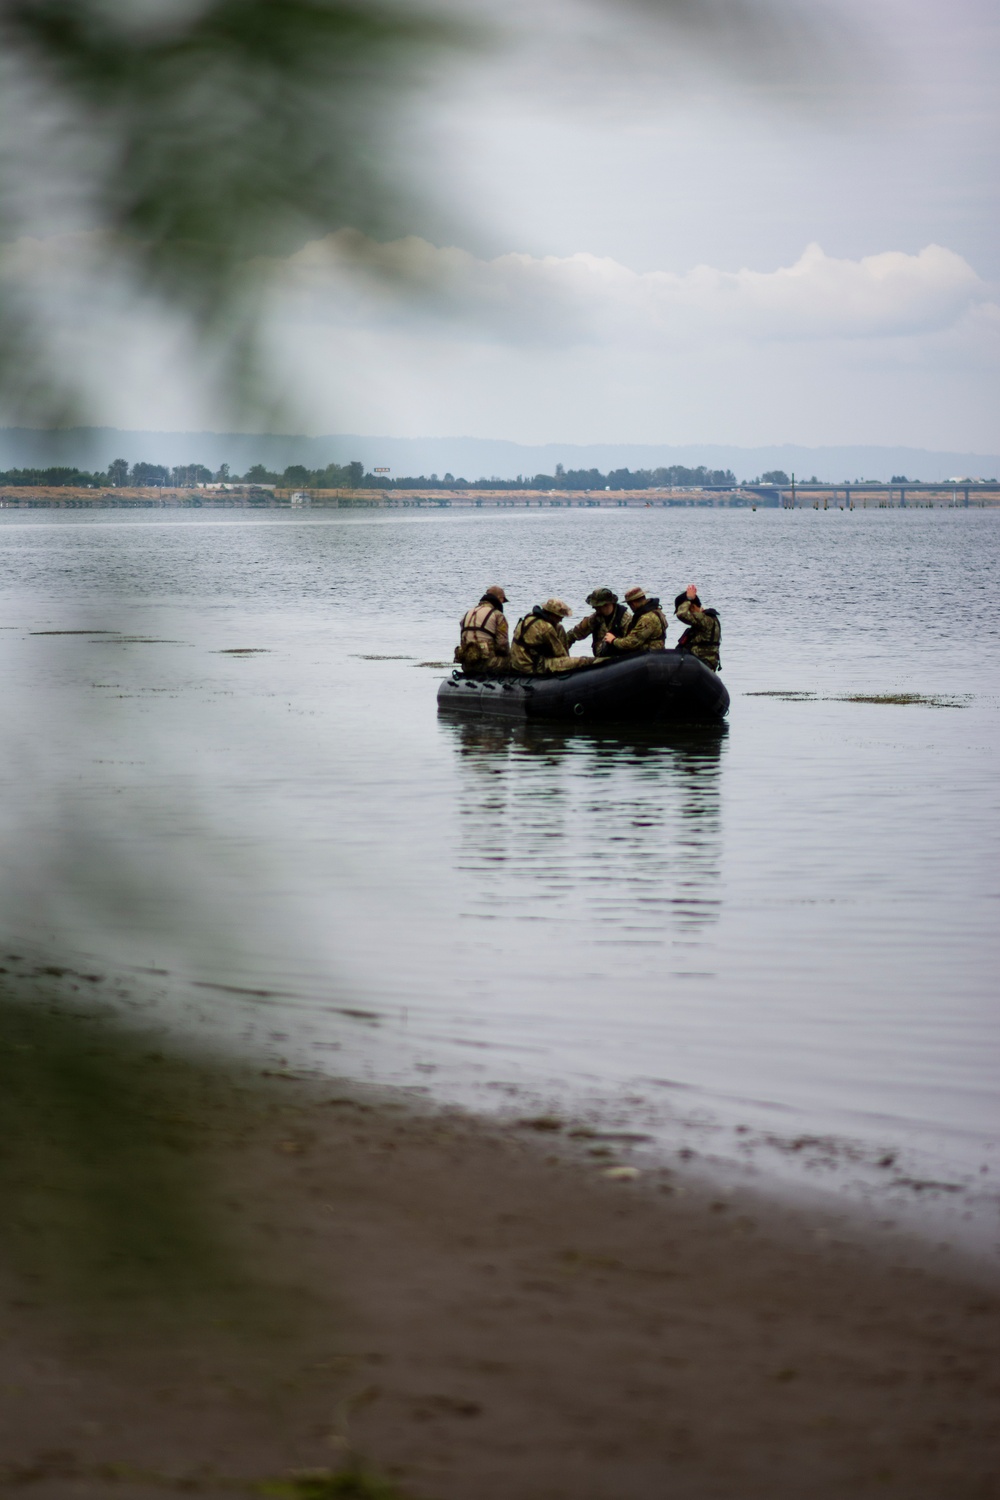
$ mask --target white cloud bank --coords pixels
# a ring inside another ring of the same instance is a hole
[[[855,259],[833,258],[813,244],[786,268],[729,272],[703,264],[685,273],[633,270],[614,259],[582,253],[561,257],[508,254],[487,260],[411,237],[381,246],[347,231],[307,246],[279,268],[274,328],[276,354],[308,407],[311,428],[415,436],[459,434],[505,437],[526,442],[564,441],[886,443],[992,451],[1000,444],[1000,305],[995,292],[960,255],[934,243],[916,253],[891,251]]]
[[[527,442],[898,444],[987,452],[1000,448],[1000,302],[995,291],[960,255],[939,245],[849,259],[831,257],[814,244],[786,268],[730,272],[703,265],[684,273],[635,271],[614,259],[582,253],[561,257],[510,253],[488,260],[412,237],[381,245],[344,230],[266,268],[272,273],[268,325],[269,369],[287,398],[280,424],[290,431],[381,433],[412,437],[465,434]],[[212,407],[204,359],[176,327],[135,302],[126,289],[101,283],[101,244],[86,235],[9,246],[0,252],[0,282],[48,309],[48,325],[59,357],[87,364],[95,400],[92,419],[109,425],[162,430],[227,426],[226,417]]]
[[[702,265],[684,274],[660,271],[638,273],[612,259],[580,253],[566,257],[508,254],[485,261],[457,248],[438,248],[415,236],[381,245],[348,230],[306,246],[282,267],[284,315],[305,321],[380,326],[446,319],[454,336],[460,324],[468,338],[564,347],[585,343],[665,348],[706,337],[755,342],[910,338],[951,328],[967,316],[990,306],[990,290],[961,255],[934,244],[915,254],[892,251],[853,260],[828,257],[818,244],[809,245],[795,264],[772,271],[724,271]]]

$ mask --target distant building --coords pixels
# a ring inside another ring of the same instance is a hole
[[[210,491],[242,492],[251,491],[265,491],[274,492],[276,485],[271,483],[215,481],[213,482],[199,482],[196,487],[201,490]]]

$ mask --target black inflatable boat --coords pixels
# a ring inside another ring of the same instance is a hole
[[[457,669],[438,688],[438,710],[471,715],[492,715],[515,718],[604,722],[708,722],[721,720],[729,710],[729,695],[719,676],[690,653],[668,650],[646,653],[617,662],[601,662],[577,671],[546,676],[507,674],[488,677],[468,677]]]

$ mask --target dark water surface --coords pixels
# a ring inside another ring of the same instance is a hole
[[[414,517],[209,513],[0,514],[0,675],[4,697],[2,932],[36,952],[83,953],[111,969],[154,968],[182,980],[273,992],[255,999],[204,988],[203,1015],[293,1054],[416,1081],[457,1097],[507,1082],[563,1095],[656,1101],[786,1139],[833,1135],[873,1151],[903,1147],[957,1181],[990,1181],[997,1170],[998,744],[1000,514],[985,512],[706,512],[681,510]],[[515,615],[555,591],[579,608],[592,586],[642,583],[668,600],[692,578],[723,616],[723,671],[733,708],[722,730],[596,733],[439,721],[434,697],[460,614],[491,580],[505,584]]]

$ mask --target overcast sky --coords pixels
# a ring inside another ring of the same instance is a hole
[[[992,0],[809,0],[769,11],[748,3],[745,22],[712,29],[713,0],[692,0],[679,8],[691,24],[670,29],[649,19],[655,3],[595,5],[582,0],[511,0],[492,44],[474,57],[440,63],[408,122],[406,171],[414,193],[394,242],[377,246],[344,232],[308,246],[278,268],[270,347],[289,394],[293,428],[414,436],[464,434],[526,441],[883,443],[1000,451],[1000,238],[998,231],[1000,7]],[[130,314],[131,337],[105,312],[98,321],[78,315],[66,349],[93,361],[103,420],[114,426],[168,429],[219,425],[189,364],[161,329]],[[70,288],[86,243],[68,239],[22,252],[25,273]],[[365,265],[404,274],[408,291],[355,271],[359,252]],[[452,7],[490,20],[493,8],[455,0]]]

